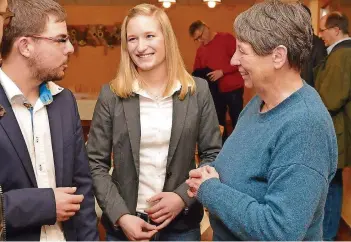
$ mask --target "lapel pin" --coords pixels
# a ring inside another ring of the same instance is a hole
[[[0,118],[3,117],[6,113],[6,112],[5,108],[1,105],[0,106]]]

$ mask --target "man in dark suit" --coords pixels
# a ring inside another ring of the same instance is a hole
[[[6,240],[62,241],[69,240],[97,240],[98,236],[92,184],[76,102],[71,92],[56,85],[53,81],[57,81],[63,79],[69,56],[74,52],[73,47],[68,38],[67,28],[65,20],[66,16],[64,9],[53,0],[9,0],[9,8],[15,16],[4,32],[2,55],[3,59],[3,64],[0,70],[0,107],[2,111],[0,115],[0,182],[3,191],[6,231]]]
[[[7,4],[8,6],[7,0],[0,0],[0,44],[1,42],[3,32],[3,28],[4,24],[9,22],[12,18],[12,16],[13,14],[7,10]],[[2,241],[6,239],[4,237],[6,229],[5,226],[5,221],[3,206],[3,199],[2,188],[0,184],[0,241]],[[4,111],[0,110],[0,117],[2,112]]]

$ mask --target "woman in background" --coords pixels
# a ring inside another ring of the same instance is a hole
[[[213,102],[206,81],[191,77],[185,69],[169,19],[163,10],[148,4],[141,4],[130,10],[122,25],[121,32],[121,60],[116,78],[108,85],[103,87],[96,105],[87,146],[96,197],[103,212],[102,222],[107,232],[107,240],[148,240],[152,238],[156,240],[200,240],[200,223],[203,213],[203,208],[196,200],[187,196],[188,187],[185,182],[191,169],[195,168],[194,156],[196,143],[198,143],[199,154],[203,163],[212,162],[221,148],[221,141],[218,122]],[[113,173],[109,175],[111,164],[111,153],[113,153]]]

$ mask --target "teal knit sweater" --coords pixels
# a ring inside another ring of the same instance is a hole
[[[200,186],[198,193],[198,198],[209,211],[215,240],[322,240],[322,228],[325,202],[328,189],[328,185],[335,173],[337,164],[337,144],[333,124],[329,114],[316,91],[310,85],[305,85],[273,109],[265,113],[259,112],[262,101],[258,96],[254,97],[242,112],[234,132],[227,140],[213,165],[220,175],[220,179],[209,179]]]

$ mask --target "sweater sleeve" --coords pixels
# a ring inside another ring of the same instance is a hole
[[[295,129],[291,132],[284,132],[272,152],[269,169],[266,178],[267,187],[264,201],[259,201],[243,191],[221,183],[219,179],[209,179],[200,186],[198,193],[198,199],[213,215],[220,219],[233,234],[243,240],[302,240],[311,224],[318,207],[322,206],[328,189],[328,173],[336,167],[331,167],[332,161],[330,141],[327,136],[327,130],[314,122],[306,123],[305,128]]]

